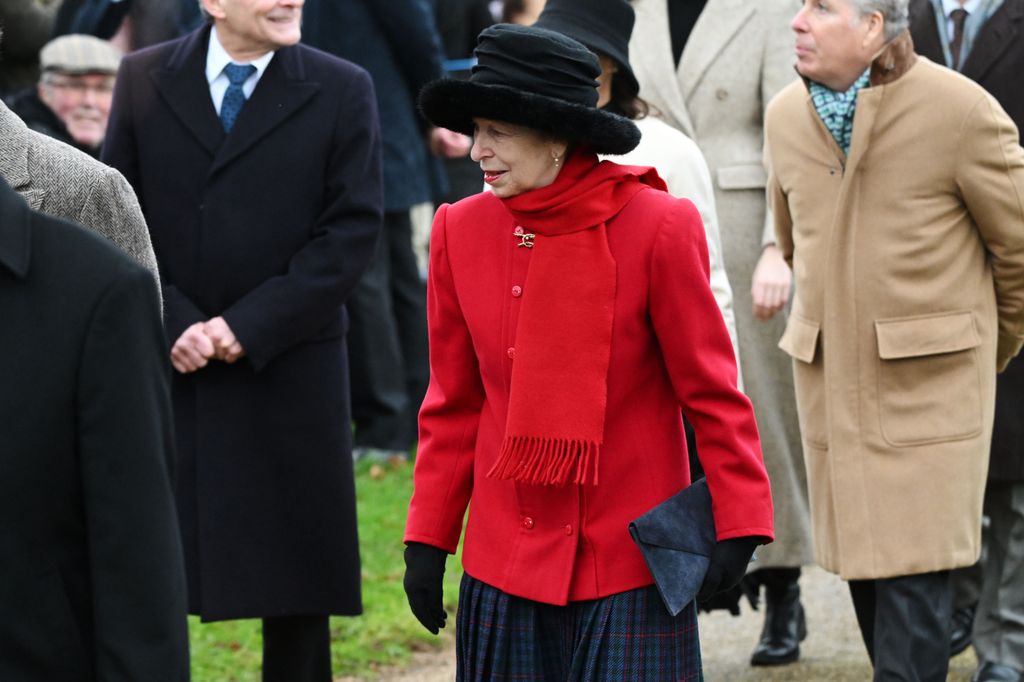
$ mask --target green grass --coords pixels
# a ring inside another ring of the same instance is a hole
[[[407,663],[412,652],[441,647],[446,640],[429,634],[410,613],[402,587],[404,565],[402,537],[409,499],[412,491],[412,463],[402,463],[380,466],[371,474],[371,463],[359,463],[356,479],[363,586],[364,613],[360,618],[331,618],[332,655],[334,676],[355,675],[372,678],[381,667],[401,666]],[[189,618],[193,682],[260,682],[261,639],[259,621],[236,621],[202,624],[195,618]],[[462,570],[459,557],[449,558],[445,581],[445,599],[450,620],[445,637],[451,637],[454,629],[454,612]]]

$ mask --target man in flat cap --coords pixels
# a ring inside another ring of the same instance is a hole
[[[36,87],[21,93],[12,100],[12,110],[20,116],[31,129],[62,141],[96,157],[104,138],[112,99],[113,87],[121,56],[120,51],[108,42],[88,35],[67,35],[52,40],[43,47],[40,55],[41,75]]]
[[[29,129],[25,122],[0,100],[0,176],[35,210],[82,225],[105,237],[158,278],[157,264],[150,237],[139,203],[131,187],[120,173],[85,154],[50,137]],[[5,36],[0,26],[0,70],[6,69],[6,47]]]

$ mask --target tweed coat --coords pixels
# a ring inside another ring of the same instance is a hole
[[[174,373],[172,386],[181,470],[176,491],[186,554],[190,609],[209,620],[294,614],[355,614],[361,611],[359,562],[351,454],[344,303],[370,259],[382,216],[380,141],[372,84],[365,70],[302,44],[283,48],[275,53],[229,134],[225,133],[213,105],[205,72],[210,30],[208,26],[180,39],[131,54],[121,63],[103,158],[124,173],[139,193],[161,267],[168,341],[173,343],[189,325],[221,314],[239,339],[246,356],[232,365],[217,362],[189,375]]]
[[[189,673],[184,571],[171,487],[173,444],[167,362],[155,289],[149,274],[102,238],[73,224],[29,210],[16,193],[0,180],[0,438],[0,679],[5,681],[106,682],[117,680],[187,682]]]
[[[1005,0],[981,29],[963,66],[962,73],[977,82],[998,100],[1020,131],[1024,126],[1024,91],[1021,87],[1021,76],[1024,72],[1024,0]],[[990,480],[1024,482],[1024,421],[1021,417],[1020,405],[1024,397],[1024,362],[1015,359],[997,379],[995,415],[988,476]],[[911,0],[911,32],[917,52],[941,65],[944,58],[932,3],[928,0]]]
[[[722,256],[731,287],[744,389],[754,405],[767,469],[773,486],[777,541],[758,552],[759,561],[750,568],[799,566],[813,562],[806,484],[789,360],[776,346],[785,326],[784,312],[765,322],[754,317],[751,290],[752,275],[766,242],[775,241],[765,210],[762,115],[771,97],[795,78],[792,33],[787,25],[799,7],[795,0],[708,0],[690,36],[677,69],[673,61],[666,0],[633,0],[637,20],[630,44],[631,63],[641,86],[640,96],[653,105],[656,114],[694,140],[703,152],[711,173],[722,243]]]
[[[607,225],[608,246],[617,271],[604,437],[599,462],[599,483],[559,487],[522,484],[486,476],[497,459],[509,409],[509,393],[521,301],[530,295],[530,254],[548,246],[540,235],[533,249],[517,248],[516,221],[498,198],[488,191],[438,209],[431,239],[428,304],[430,332],[431,383],[420,413],[420,441],[405,539],[455,551],[469,505],[463,559],[467,574],[507,593],[550,604],[599,598],[653,583],[651,575],[628,532],[629,522],[689,484],[689,472],[680,406],[696,429],[699,455],[709,481],[719,539],[753,535],[773,538],[771,496],[748,399],[735,386],[735,364],[725,325],[708,284],[708,256],[704,231],[694,204],[652,189],[643,189]]]
[[[847,579],[873,579],[943,570],[973,564],[980,554],[982,502],[992,424],[996,372],[1016,354],[1024,338],[1024,157],[1015,126],[996,101],[974,82],[914,54],[909,34],[903,33],[875,60],[870,87],[859,92],[849,155],[844,155],[818,116],[804,82],[793,83],[770,104],[766,120],[769,193],[780,247],[793,264],[797,293],[781,347],[792,356],[809,483],[818,562]]]
[[[105,237],[157,277],[158,269],[149,233],[135,193],[120,173],[82,152],[55,140],[30,130],[22,120],[0,101],[0,174],[26,201],[31,209],[80,224]]]

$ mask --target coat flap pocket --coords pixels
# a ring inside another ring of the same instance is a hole
[[[961,351],[979,346],[981,341],[974,324],[973,314],[969,311],[954,312],[904,318],[877,320],[875,325],[878,342],[879,357],[886,360],[933,355]]]
[[[758,163],[720,167],[717,172],[717,180],[720,188],[726,190],[755,189],[762,189],[766,186],[767,174],[762,164]]]
[[[794,316],[790,316],[784,333],[777,346],[794,358],[806,363],[812,363],[815,355],[819,331],[819,324]]]

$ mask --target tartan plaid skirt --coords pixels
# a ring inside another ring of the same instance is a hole
[[[461,584],[456,623],[457,681],[464,682],[503,680],[557,682],[604,682],[608,681],[655,682],[703,681],[696,611],[693,603],[675,618],[670,616],[654,586],[627,591],[596,600],[572,602],[565,606],[555,606],[509,595],[464,573]]]

